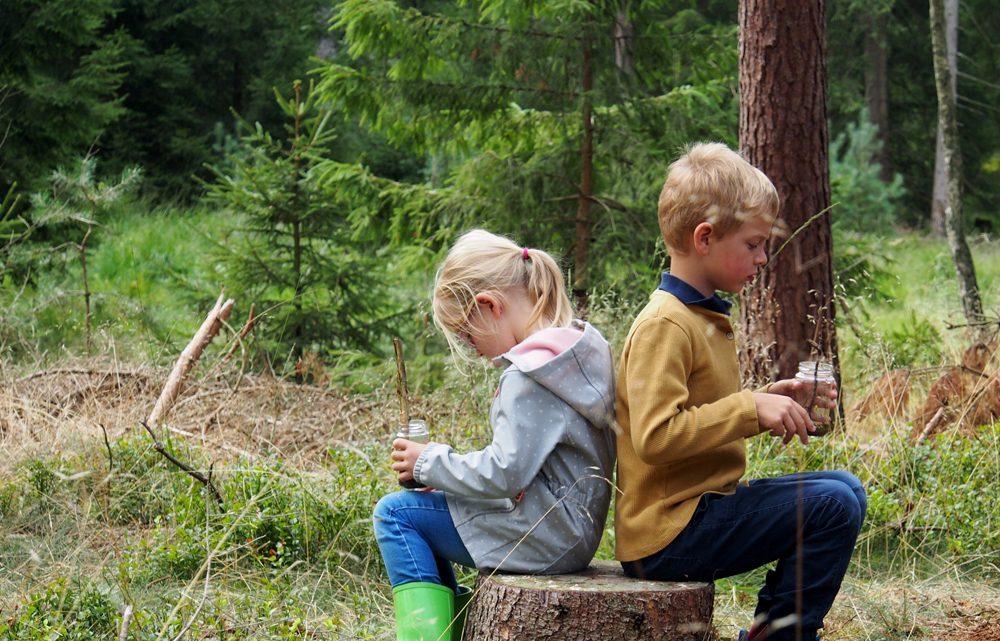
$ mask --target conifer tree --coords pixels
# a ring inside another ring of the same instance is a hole
[[[693,9],[677,10],[672,2],[569,1],[549,2],[485,0],[475,3],[433,4],[425,12],[387,0],[347,0],[338,6],[333,27],[343,29],[353,66],[330,64],[322,68],[324,95],[394,142],[457,160],[443,186],[416,194],[411,186],[395,186],[395,206],[374,210],[374,224],[396,229],[399,238],[445,242],[468,226],[481,225],[566,255],[579,310],[585,309],[588,289],[596,282],[632,276],[627,266],[641,256],[651,256],[657,232],[655,205],[664,170],[681,143],[701,137],[735,142],[734,90],[736,66],[734,25],[711,24]],[[341,166],[327,175],[335,181],[358,175]],[[400,194],[422,203],[422,210]]]
[[[121,33],[102,34],[102,28],[115,9],[115,0],[4,0],[0,5],[0,98],[0,136],[4,141],[0,153],[0,190],[6,191],[13,182],[20,182],[22,190],[28,193],[41,188],[45,177],[59,164],[68,164],[92,145],[110,123],[122,114],[121,99],[116,93],[125,74]]]
[[[223,213],[243,219],[236,234],[224,240],[221,249],[226,281],[234,296],[261,309],[269,347],[282,357],[300,358],[306,349],[323,353],[343,349],[373,349],[391,319],[392,302],[386,291],[384,262],[375,254],[379,246],[355,239],[348,218],[348,212],[334,192],[319,181],[317,171],[335,139],[330,127],[331,111],[319,105],[311,84],[307,91],[297,81],[290,101],[274,90],[287,122],[284,138],[275,137],[258,125],[243,124],[250,133],[243,141],[252,151],[248,158],[231,156],[234,169],[228,174],[215,169],[217,181],[208,186],[207,199],[221,206]]]
[[[78,253],[82,275],[80,294],[84,303],[85,336],[87,357],[91,357],[91,295],[87,267],[87,245],[93,234],[100,226],[99,217],[106,207],[137,187],[141,179],[141,170],[137,168],[126,169],[116,181],[108,182],[95,179],[96,160],[88,155],[81,159],[68,171],[61,167],[51,173],[49,180],[52,190],[33,194],[33,205],[38,212],[44,212],[44,219],[53,223],[68,223],[77,227],[79,240],[67,242],[65,246]]]

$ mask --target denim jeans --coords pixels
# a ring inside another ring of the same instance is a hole
[[[796,595],[801,594],[801,639],[813,639],[835,599],[847,569],[867,508],[867,500],[862,484],[854,475],[839,470],[796,474],[750,481],[748,486],[738,486],[733,495],[705,494],[691,521],[674,541],[661,551],[638,561],[622,562],[624,572],[632,577],[668,581],[710,581],[746,572],[777,560],[776,567],[767,573],[765,584],[758,594],[757,614],[768,622],[793,621],[797,612]],[[795,625],[770,634],[769,641],[782,641],[795,639]],[[796,546],[801,517],[801,552]],[[796,567],[801,567],[801,586],[797,585]]]
[[[375,535],[393,587],[412,582],[436,583],[457,590],[457,582],[451,562],[455,562],[468,567],[476,567],[455,527],[448,508],[445,493],[440,491],[401,491],[384,496],[376,505],[373,516]]]

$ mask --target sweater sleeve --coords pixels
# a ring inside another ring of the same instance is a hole
[[[693,367],[692,342],[682,327],[665,318],[651,318],[637,326],[632,335],[625,370],[632,445],[638,458],[649,465],[663,465],[695,456],[731,442],[759,434],[759,427],[752,393],[746,390],[733,393],[713,402],[694,407],[687,407],[689,396],[688,386]]]
[[[511,371],[502,377],[493,415],[493,441],[485,449],[467,454],[458,454],[448,445],[432,443],[421,453],[414,467],[414,477],[425,485],[456,494],[476,498],[511,498],[527,487],[539,472],[546,459],[566,434],[568,406],[551,392],[517,371]]]

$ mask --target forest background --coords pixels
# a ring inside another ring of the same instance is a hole
[[[0,0],[0,351],[5,393],[0,433],[8,459],[0,476],[0,608],[0,638],[34,638],[119,625],[126,604],[144,613],[134,635],[174,636],[189,617],[204,635],[287,638],[313,634],[389,637],[385,581],[365,520],[373,498],[393,487],[385,455],[393,335],[405,337],[414,401],[452,442],[471,447],[487,438],[484,413],[495,372],[455,367],[429,319],[429,287],[441,253],[465,229],[482,226],[561,257],[576,299],[617,347],[667,262],[654,213],[665,170],[687,142],[716,139],[738,148],[737,0],[476,3],[300,0]],[[959,362],[969,336],[945,328],[962,322],[950,257],[931,225],[937,110],[927,4],[916,0],[827,0],[827,71],[835,283],[846,314],[838,318],[844,396],[860,399],[877,376],[900,367],[929,374]],[[873,587],[884,573],[920,581],[949,577],[992,595],[1000,514],[958,498],[984,491],[1000,466],[994,427],[975,438],[909,448],[905,421],[861,425],[804,453],[755,442],[754,475],[833,465],[850,468],[870,483],[874,508],[853,576],[866,614],[839,613],[833,635],[898,638],[950,629],[933,621],[988,619],[994,605],[948,605],[924,583]],[[959,3],[958,104],[967,222],[985,306],[996,316],[1000,220],[1000,16],[987,0]],[[216,512],[197,485],[160,460],[137,425],[154,389],[224,287],[240,315],[256,315],[252,336],[217,347],[175,424],[174,450],[206,467],[217,460],[227,508]],[[718,612],[745,619],[755,576],[719,587]],[[591,217],[582,258],[576,228],[584,188]],[[592,137],[592,184],[580,184],[588,127]],[[201,583],[212,574],[212,599],[197,610]],[[23,404],[28,396],[49,408],[37,417]],[[224,395],[228,415],[203,400]],[[601,554],[609,558],[614,532],[610,528]]]

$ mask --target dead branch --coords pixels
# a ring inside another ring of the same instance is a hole
[[[248,318],[245,324],[236,337],[230,349],[222,360],[224,362],[231,358],[237,347],[243,345],[243,342],[248,334],[253,330],[257,320],[255,313],[255,303],[252,303],[250,309]]]
[[[133,613],[133,604],[128,604],[123,612],[122,621],[118,637],[118,641],[126,641],[128,637],[129,629]]]
[[[146,421],[147,429],[155,428],[164,417],[178,396],[187,375],[206,347],[210,344],[221,328],[224,321],[230,316],[234,302],[232,298],[224,302],[224,290],[220,295],[215,305],[189,344],[185,347],[170,374],[158,400]]]
[[[207,476],[189,466],[172,455],[162,444],[154,432],[144,420],[141,424],[151,436],[154,442],[154,449],[169,461],[180,469],[206,486],[220,505],[223,506],[224,502],[218,490],[214,485],[211,478],[211,467]]]
[[[941,406],[929,422],[927,424],[915,442],[916,445],[921,445],[937,428],[940,424],[951,420],[946,406]]]
[[[183,351],[168,378],[163,390],[147,420],[141,423],[154,441],[154,448],[169,461],[207,487],[220,505],[224,503],[220,493],[213,483],[211,477],[211,466],[207,476],[185,464],[167,451],[154,431],[176,400],[179,394],[187,375],[206,347],[215,337],[230,314],[234,303],[232,299],[224,301],[224,290],[220,295],[215,305],[191,341]]]

